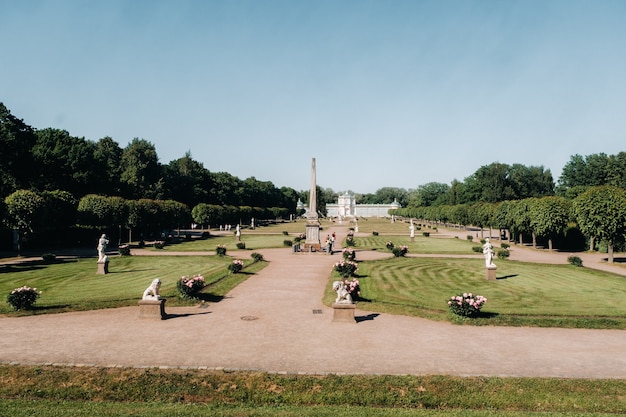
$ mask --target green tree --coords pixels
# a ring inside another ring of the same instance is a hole
[[[8,226],[16,230],[18,234],[18,255],[21,254],[23,240],[34,233],[40,226],[41,219],[43,218],[44,204],[44,198],[38,193],[28,190],[17,190],[5,198],[7,216],[5,220]]]
[[[94,150],[94,158],[96,165],[96,178],[93,185],[93,193],[104,195],[120,195],[122,191],[121,180],[121,169],[122,149],[112,138],[107,136],[96,142]]]
[[[165,179],[167,194],[170,198],[192,207],[200,203],[209,201],[210,197],[210,190],[214,187],[209,171],[205,169],[201,163],[193,159],[189,150],[183,157],[172,161],[164,167]]]
[[[8,109],[0,101],[0,147],[2,155],[0,158],[0,196],[7,196],[20,188],[24,189],[29,188],[34,166],[31,150],[37,140],[33,129],[21,120],[12,115]]]
[[[35,178],[35,186],[41,190],[52,190],[59,189],[68,191],[77,196],[82,196],[94,191],[93,185],[98,183],[97,165],[94,158],[95,144],[84,139],[73,137],[65,130],[47,128],[36,132],[37,140],[32,150],[33,158],[38,169]]]
[[[123,151],[121,161],[121,180],[122,184],[125,188],[125,194],[127,198],[134,199],[146,198],[153,199],[159,198],[163,195],[164,182],[161,167],[158,161],[157,153],[153,144],[143,139],[135,138],[131,142]]]
[[[530,209],[531,220],[530,225],[535,235],[548,238],[548,244],[549,250],[553,250],[553,239],[564,232],[570,219],[571,206],[571,202],[562,197],[554,196],[549,196],[535,200]]]
[[[591,247],[593,250],[593,239],[606,240],[608,247],[608,258],[609,262],[614,262],[613,251],[615,243],[622,242],[626,231],[626,190],[613,186],[599,186],[591,188],[576,198],[573,202],[573,210],[575,217],[580,229],[585,236],[591,239]]]

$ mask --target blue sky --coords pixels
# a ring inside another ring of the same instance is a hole
[[[469,176],[481,166],[496,162],[549,168],[556,180],[571,156],[626,151],[626,1],[590,0],[482,0],[389,1],[345,0],[260,0],[190,1],[180,0],[72,1],[0,0],[0,35],[4,42],[0,67],[0,99],[13,114],[37,129],[52,127],[67,130],[71,135],[95,141],[109,135],[124,148],[135,136],[154,143],[162,164],[181,157],[188,151],[211,172],[225,171],[242,179],[251,177],[300,190],[309,189],[311,158],[316,157],[318,185],[335,190],[368,193],[387,186],[411,189],[433,181],[446,183]]]

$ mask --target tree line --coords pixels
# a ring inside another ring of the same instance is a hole
[[[242,180],[226,172],[211,172],[187,152],[180,158],[165,164],[160,163],[155,146],[146,140],[135,138],[124,148],[108,136],[96,142],[71,136],[67,131],[53,128],[35,129],[16,117],[0,102],[0,203],[0,215],[5,225],[28,234],[35,230],[51,233],[76,225],[117,230],[144,234],[193,222],[200,224],[236,223],[243,220],[285,217],[296,214],[296,201],[308,202],[308,190],[300,191],[287,187],[276,187],[273,183],[252,177]],[[592,187],[608,185],[626,190],[626,152],[615,155],[597,154],[586,156],[574,155],[565,166],[556,185],[550,171],[541,166],[510,165],[497,162],[483,166],[462,181],[454,179],[450,184],[431,182],[409,190],[393,187],[384,187],[371,194],[355,194],[357,204],[382,204],[397,200],[410,216],[436,220],[454,219],[455,224],[503,225],[502,220],[485,220],[485,216],[474,216],[468,221],[462,212],[480,212],[485,207],[532,206],[538,201],[566,201],[570,204]],[[339,193],[331,189],[317,186],[318,211],[324,215],[326,203],[336,203]],[[525,223],[520,219],[522,226],[506,224],[509,230],[521,230],[521,235],[532,233],[531,229],[522,227]],[[536,222],[539,211],[535,210],[532,215]],[[570,215],[569,222],[576,222],[576,218]],[[541,238],[545,234],[534,231]]]

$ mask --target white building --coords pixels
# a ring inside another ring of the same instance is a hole
[[[338,201],[337,204],[327,204],[326,207],[328,217],[350,218],[359,217],[391,217],[389,210],[401,208],[401,205],[395,200],[390,204],[356,204],[354,195],[352,195],[346,192],[338,197]]]

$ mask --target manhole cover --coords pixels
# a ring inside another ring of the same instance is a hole
[[[253,321],[258,319],[258,317],[254,316],[243,316],[242,315],[241,320],[246,321]]]
[[[322,310],[320,309],[313,309],[313,314],[322,314]]]

